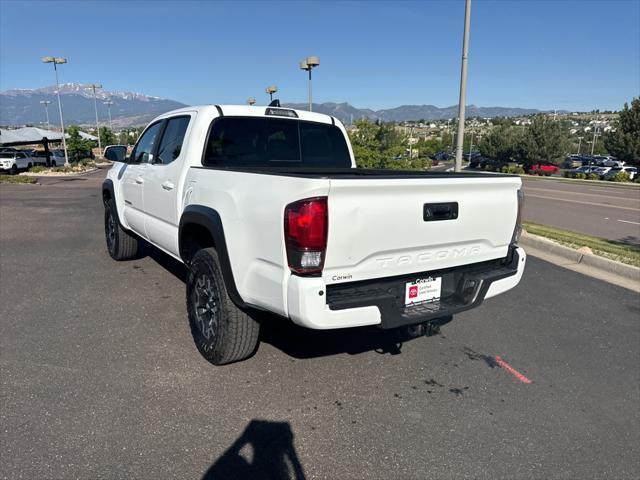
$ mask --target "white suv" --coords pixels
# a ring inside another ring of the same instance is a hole
[[[33,166],[34,161],[27,153],[19,151],[5,151],[0,153],[0,170],[4,171],[8,171],[12,174],[17,174],[19,170],[27,170]]]

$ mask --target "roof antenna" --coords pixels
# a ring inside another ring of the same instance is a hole
[[[277,99],[273,100],[272,100],[268,106],[271,107],[280,107],[280,101]]]

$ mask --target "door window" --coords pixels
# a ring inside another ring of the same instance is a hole
[[[163,122],[159,122],[154,124],[147,129],[139,140],[131,156],[131,163],[148,163],[153,160],[152,154]]]
[[[182,116],[169,119],[163,134],[158,150],[158,154],[157,163],[168,164],[174,161],[179,157],[185,134],[190,120],[190,116]]]

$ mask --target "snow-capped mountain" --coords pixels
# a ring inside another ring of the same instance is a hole
[[[104,89],[96,89],[96,95],[98,102],[98,114],[101,121],[105,123],[108,119],[107,106],[102,103],[108,101],[112,102],[111,111],[114,127],[143,125],[152,118],[167,111],[185,106],[181,103],[176,101],[132,92],[109,91]],[[51,124],[59,125],[59,117],[57,108],[56,85],[35,89],[13,89],[0,93],[0,125],[40,124],[46,121],[45,109],[41,101],[51,101],[49,108],[49,116]],[[77,123],[82,124],[95,122],[95,116],[93,90],[85,85],[77,83],[65,83],[60,85],[60,91],[63,107],[65,124]]]

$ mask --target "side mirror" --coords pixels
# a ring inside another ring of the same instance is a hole
[[[104,151],[104,158],[111,161],[118,162],[126,162],[126,158],[127,148],[125,145],[112,145],[106,147]]]

